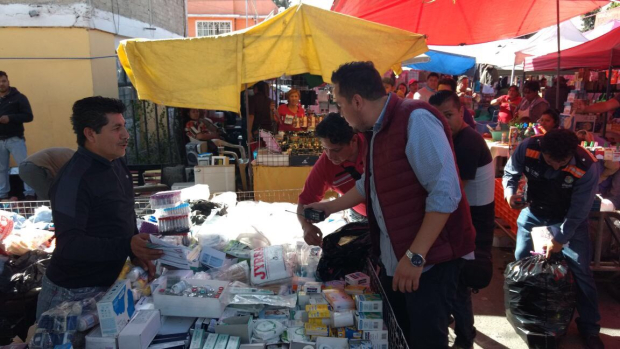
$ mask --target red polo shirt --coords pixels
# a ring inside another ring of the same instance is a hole
[[[358,134],[358,155],[355,163],[346,161],[339,165],[333,164],[323,152],[320,157],[313,167],[306,181],[302,192],[299,197],[299,203],[304,204],[308,204],[321,201],[324,197],[327,190],[331,189],[342,195],[354,188],[356,181],[345,169],[347,167],[354,167],[357,172],[361,174],[364,172],[364,164],[366,157],[367,146],[365,138],[362,134]],[[366,216],[366,204],[361,204],[352,208],[359,214]]]

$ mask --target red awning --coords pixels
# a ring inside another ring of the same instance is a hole
[[[335,0],[331,10],[352,16],[418,33],[427,35],[427,45],[448,45],[475,44],[516,37],[535,32],[542,28],[556,24],[556,0],[363,0]],[[609,1],[589,0],[560,0],[560,21],[564,21],[610,3]]]
[[[608,69],[610,65],[615,66],[620,66],[620,28],[616,28],[606,34],[577,46],[563,51],[561,51],[561,69],[585,68],[598,69]],[[524,67],[526,71],[536,71],[553,70],[557,69],[557,53],[552,53],[546,55],[526,58]]]

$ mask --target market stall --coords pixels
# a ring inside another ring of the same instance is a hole
[[[148,283],[146,271],[128,261],[114,284],[105,292],[73,302],[66,302],[43,313],[26,340],[30,348],[45,349],[61,346],[76,348],[231,348],[235,349],[271,345],[293,348],[327,344],[336,348],[407,348],[407,344],[373,266],[367,258],[370,244],[367,229],[358,223],[348,224],[340,212],[317,224],[330,238],[324,240],[323,253],[337,247],[342,253],[323,254],[320,247],[305,244],[294,214],[295,203],[286,203],[285,192],[249,192],[238,195],[232,192],[210,195],[208,187],[200,185],[178,191],[161,192],[135,204],[141,231],[150,233],[150,247],[165,252],[157,262],[157,274],[154,281]],[[12,253],[25,236],[20,230],[35,229],[49,233],[50,214],[49,207],[36,209],[29,221],[21,215],[0,211],[0,215],[14,230],[4,227],[1,246]],[[11,285],[23,290],[38,287],[42,268],[37,273],[27,272],[28,281]],[[31,251],[53,250],[46,235],[27,247]],[[273,203],[262,202],[261,198],[272,199]]]

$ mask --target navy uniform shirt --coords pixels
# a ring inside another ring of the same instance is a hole
[[[110,161],[80,146],[78,150],[60,171],[50,191],[53,218],[56,229],[56,248],[52,256],[46,275],[55,284],[63,288],[108,287],[114,283],[128,256],[133,257],[130,245],[131,239],[137,231],[134,207],[134,195],[131,175],[123,158]]]

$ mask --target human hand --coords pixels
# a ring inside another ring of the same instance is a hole
[[[4,115],[0,117],[0,123],[2,124],[6,124],[10,121],[8,116],[6,115]]]
[[[527,204],[524,200],[524,196],[519,194],[515,194],[506,199],[509,205],[512,209],[521,209],[526,208]]]
[[[304,205],[304,209],[311,208],[325,213],[325,217],[329,217],[334,211],[331,207],[331,203],[332,202],[329,201],[325,202],[319,202],[313,203],[306,205]],[[316,222],[310,222],[313,223],[318,223]]]
[[[561,252],[563,248],[563,244],[558,243],[558,242],[553,239],[550,239],[544,247],[545,253],[545,257],[548,259],[553,254]]]
[[[584,113],[586,108],[585,104],[583,100],[575,100],[573,104],[573,108],[574,112],[580,114],[580,113]]]
[[[135,258],[132,260],[132,264],[133,264],[140,267],[148,273],[148,281],[152,281],[154,279],[155,273],[155,267],[153,263],[151,261],[147,260],[146,261],[139,258]]]
[[[155,260],[160,258],[163,256],[164,252],[160,250],[147,247],[147,244],[149,240],[149,234],[141,233],[133,236],[131,240],[131,249],[134,255],[138,258],[145,261]]]
[[[419,287],[419,280],[423,270],[423,267],[419,267],[413,266],[407,256],[403,256],[399,262],[396,269],[393,279],[392,287],[395,292],[399,291],[403,293],[416,291]]]
[[[323,236],[322,232],[319,228],[312,224],[304,224],[303,229],[305,242],[309,245],[318,246],[322,246],[322,240]]]

